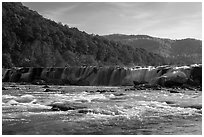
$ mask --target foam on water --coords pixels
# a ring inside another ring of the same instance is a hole
[[[169,104],[164,101],[170,101],[174,102],[177,100],[183,101],[188,101],[188,99],[197,100],[198,95],[192,94],[186,94],[182,93],[172,94],[166,91],[156,92],[158,91],[127,91],[125,92],[121,89],[114,92],[115,93],[109,92],[104,93],[92,92],[87,92],[86,93],[87,89],[83,89],[83,87],[79,87],[80,90],[77,90],[77,87],[71,87],[71,89],[66,89],[67,92],[57,93],[59,92],[53,93],[41,92],[37,89],[32,91],[32,90],[24,92],[27,94],[22,93],[11,95],[13,94],[2,95],[2,116],[3,122],[18,123],[18,121],[28,122],[34,118],[38,122],[38,118],[51,120],[56,121],[56,120],[70,123],[74,122],[78,123],[82,122],[87,123],[97,122],[106,121],[118,122],[117,119],[127,121],[133,121],[135,120],[141,122],[152,121],[154,122],[158,120],[163,121],[169,117],[184,118],[184,119],[193,116],[200,117],[202,114],[202,110],[197,109],[193,108],[185,108],[178,105]],[[83,108],[76,108],[75,110],[61,111],[52,111],[52,106],[48,106],[54,102],[62,102],[80,103],[88,107]],[[97,90],[90,87],[86,87],[91,89],[90,91]],[[71,92],[74,88],[77,92]],[[191,98],[195,96],[196,98]]]
[[[96,117],[100,118],[104,116],[118,117],[119,116],[125,117],[129,119],[135,117],[141,120],[145,117],[153,117],[151,116],[157,117],[161,117],[169,115],[180,116],[182,116],[201,115],[197,109],[191,108],[172,107],[165,103],[158,102],[154,101],[138,101],[137,103],[133,104],[126,105],[120,106],[114,105],[116,106],[109,106],[108,108],[104,109],[102,109],[98,108],[97,112],[102,112],[100,113],[94,113],[92,112],[88,114],[92,114]]]
[[[64,101],[81,101],[79,100],[84,101],[82,100],[86,101],[85,100],[88,102],[92,102],[91,101],[96,99],[103,100],[107,100],[107,97],[103,94],[98,94],[100,93],[96,94],[91,94],[84,92],[76,94],[68,94],[70,93],[64,94],[58,94],[50,95],[50,99],[51,97],[54,101],[58,101],[59,100],[63,102]]]
[[[27,103],[35,101],[35,97],[32,95],[25,94],[27,95],[18,96],[4,95],[2,96],[2,100],[4,103],[8,101],[13,102],[15,101],[19,103]]]
[[[16,98],[16,96],[8,95],[2,95],[2,99],[7,99],[8,97],[8,99],[12,98]]]
[[[86,113],[90,115],[92,114],[95,117],[111,116],[122,116],[127,118],[136,117],[140,118],[141,119],[144,114],[147,116],[151,116],[152,114],[155,116],[159,116],[157,117],[168,115],[191,115],[196,114],[200,115],[200,113],[197,113],[197,109],[191,108],[187,108],[175,107],[169,106],[166,102],[148,101],[138,101],[134,100],[136,101],[124,102],[125,103],[120,105],[116,105],[106,104],[105,107],[98,106],[98,108],[91,108],[94,110],[91,112]],[[103,101],[104,103],[108,103],[105,101],[115,97],[112,93],[107,95],[103,94],[96,93],[92,94],[91,93],[81,92],[82,93],[74,94],[55,94],[49,95],[49,98],[47,102],[43,104],[39,104],[37,99],[35,99],[35,97],[31,95],[23,95],[19,97],[15,96],[8,95],[4,95],[2,96],[4,101],[3,107],[7,107],[12,106],[13,108],[24,109],[51,109],[51,107],[46,105],[46,103],[49,104],[48,102],[54,102],[61,101],[59,102],[68,101],[76,102],[79,101],[83,101],[85,100],[90,103],[92,101],[97,99]],[[57,114],[59,113],[53,112],[43,112],[41,113],[39,111],[38,114]],[[37,114],[38,113],[33,113],[33,114]],[[134,95],[137,96],[139,95]]]

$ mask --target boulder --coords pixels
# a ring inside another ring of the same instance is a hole
[[[127,85],[131,86],[135,85],[140,87],[137,88],[144,88],[148,85],[158,85],[166,87],[178,86],[182,86],[184,83],[190,85],[190,86],[201,87],[202,83],[202,66],[195,66],[187,67],[162,66],[155,68],[139,68],[135,69],[129,68],[105,67],[78,67],[56,68],[21,68],[3,69],[2,74],[2,82],[28,82],[34,84],[40,85],[51,84],[57,84],[62,85],[66,84],[70,85],[97,86],[101,85],[106,86],[120,86],[122,85],[127,86]],[[140,85],[146,85],[145,86]]]
[[[193,67],[191,71],[190,78],[192,81],[193,82],[189,82],[189,84],[193,83],[191,84],[198,86],[198,85],[202,85],[202,66],[195,66],[197,67]]]
[[[10,81],[10,79],[9,76],[10,78],[11,69],[6,69],[5,71],[5,68],[3,73],[2,71],[2,82],[6,82]]]
[[[188,79],[185,73],[181,71],[171,71],[173,72],[169,72],[165,74],[160,77],[155,78],[152,82],[151,80],[151,84],[156,85],[156,84],[166,87],[170,87],[181,86],[186,83]]]
[[[20,80],[20,81],[25,82],[31,82],[33,80],[31,78],[32,74],[28,72],[29,73],[22,73]]]
[[[17,70],[19,69],[14,69],[16,70],[12,70],[9,77],[9,81],[12,82],[18,82],[21,76],[21,73]]]

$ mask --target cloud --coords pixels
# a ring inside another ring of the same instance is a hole
[[[52,19],[52,18],[56,20],[60,21],[61,18],[65,16],[64,15],[66,16],[66,12],[67,13],[73,10],[78,6],[76,5],[72,5],[68,7],[64,7],[53,10],[45,11],[46,18],[47,17],[48,17]]]
[[[202,33],[202,2],[137,2],[88,2],[84,3],[80,2],[71,2],[63,3],[59,3],[25,3],[26,6],[28,6],[34,10],[37,10],[42,15],[58,22],[62,22],[71,26],[75,25],[81,30],[85,31],[89,33],[102,34],[116,33],[137,34],[147,34],[156,35],[160,37],[178,38],[183,37],[195,37],[201,39]]]

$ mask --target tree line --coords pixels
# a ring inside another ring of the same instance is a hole
[[[19,3],[11,2],[3,2],[2,5],[2,65],[7,68],[14,67],[54,67],[77,66],[85,65],[104,66],[122,66],[145,65],[158,65],[165,64],[165,60],[160,56],[154,53],[148,52],[146,50],[123,44],[109,40],[101,36],[80,31],[76,28],[71,28],[67,25],[63,25],[62,23],[57,23],[40,15],[35,11],[33,11]]]

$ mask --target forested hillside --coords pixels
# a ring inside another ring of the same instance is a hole
[[[3,67],[11,67],[15,66],[20,67],[30,66],[35,67],[60,67],[69,66],[92,65],[101,66],[106,65],[110,66],[115,65],[123,66],[142,65],[160,65],[165,63],[164,59],[160,56],[154,53],[150,53],[143,49],[137,48],[127,45],[121,44],[117,42],[110,41],[103,37],[96,35],[91,35],[84,32],[80,31],[76,28],[71,28],[67,25],[63,25],[62,23],[57,23],[54,21],[45,18],[40,15],[35,11],[33,11],[19,3],[3,2],[2,5],[2,47],[3,53],[2,57]]]
[[[109,35],[103,36],[106,38],[110,40],[112,40],[116,42],[120,42],[123,44],[129,45],[133,47],[140,48],[142,48],[150,52],[156,53],[157,54],[165,58],[168,62],[168,64],[180,64],[184,65],[189,64],[202,63],[202,42],[201,40],[191,39],[187,39],[175,40],[158,38],[145,35],[129,35],[115,34],[111,34],[113,35]]]

